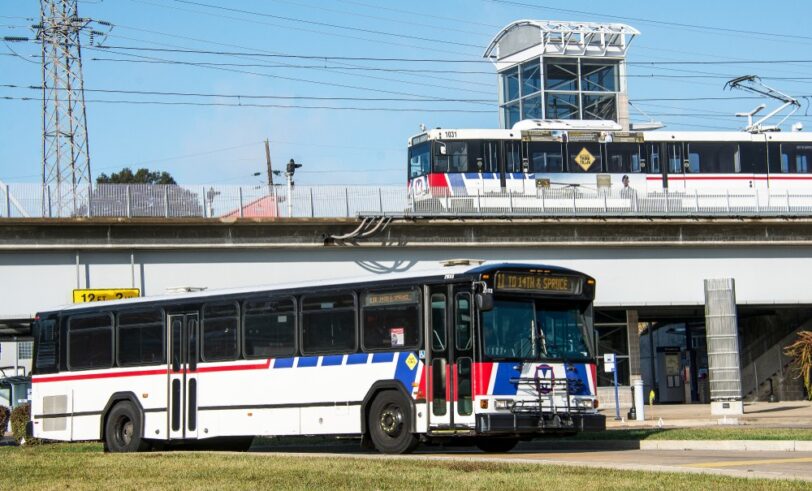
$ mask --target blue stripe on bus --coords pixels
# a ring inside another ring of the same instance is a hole
[[[415,356],[408,352],[402,352],[398,354],[398,361],[396,365],[395,378],[401,382],[408,393],[411,395],[417,371],[417,363],[414,364],[414,368],[409,368],[406,362],[407,359],[410,355]]]
[[[351,354],[347,356],[346,364],[349,365],[360,364],[364,364],[368,363],[369,354],[365,353],[354,353],[356,354]]]
[[[274,360],[274,369],[281,368],[289,368],[293,367],[294,359],[295,358],[278,358]]]
[[[343,360],[344,356],[342,355],[331,355],[327,356],[323,356],[321,366],[329,366],[342,365]]]
[[[395,353],[377,353],[373,354],[371,363],[385,363],[392,362],[394,359]]]
[[[518,378],[521,372],[513,367],[514,363],[499,363],[498,366],[493,389],[493,395],[513,395],[517,394],[517,384],[509,382],[511,379]]]
[[[302,367],[313,367],[317,366],[319,357],[317,356],[313,356],[309,357],[299,357],[298,360],[297,367],[301,368]]]
[[[574,372],[567,370],[567,364],[565,367],[570,393],[572,395],[592,395],[586,370],[586,365],[582,364],[572,364]]]

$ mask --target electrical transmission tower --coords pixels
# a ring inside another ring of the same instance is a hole
[[[81,58],[80,35],[94,21],[78,16],[77,5],[78,0],[40,0],[41,19],[37,29],[37,38],[41,44],[42,52],[43,145],[42,151],[43,206],[44,216],[72,216],[86,203],[92,183]]]

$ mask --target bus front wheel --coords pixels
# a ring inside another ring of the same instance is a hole
[[[105,449],[110,452],[134,452],[149,450],[149,444],[143,438],[143,429],[141,426],[141,419],[135,406],[130,401],[123,401],[118,403],[112,408],[108,414],[105,426]]]
[[[379,452],[389,454],[400,454],[409,453],[415,449],[419,442],[419,438],[410,431],[412,418],[410,406],[403,396],[394,391],[384,391],[377,395],[370,406],[368,414],[368,424],[370,437],[374,446]]]

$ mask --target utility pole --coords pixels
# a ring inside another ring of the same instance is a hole
[[[42,56],[42,159],[43,215],[70,216],[86,203],[92,181],[82,69],[80,38],[83,31],[89,31],[92,45],[94,35],[103,36],[107,33],[90,30],[90,25],[95,22],[108,27],[112,27],[109,23],[78,17],[77,0],[40,0],[41,19],[40,24],[36,25],[37,39],[41,44]],[[51,186],[50,211],[46,196]]]
[[[265,138],[265,151],[266,155],[267,175],[269,190],[273,188],[274,183],[273,182],[273,174],[271,158],[270,153],[269,140]]]

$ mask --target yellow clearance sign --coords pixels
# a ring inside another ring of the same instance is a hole
[[[126,288],[122,289],[73,289],[73,303],[83,303],[101,301],[118,300],[126,298],[134,298],[140,296],[140,289],[134,288]]]

